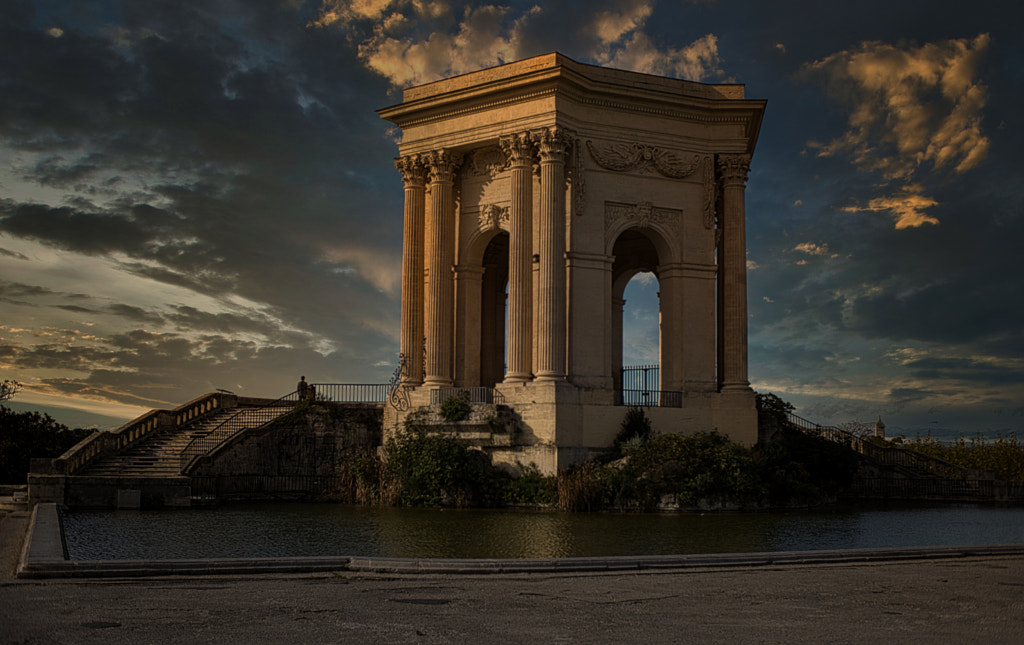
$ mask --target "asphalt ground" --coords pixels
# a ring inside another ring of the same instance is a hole
[[[236,642],[437,643],[690,643],[1024,643],[1024,555],[964,555],[960,557],[870,560],[850,558],[808,563],[705,566],[608,572],[554,571],[531,573],[385,573],[368,570],[278,574],[17,579],[13,575],[29,514],[12,512],[0,518],[0,643],[209,643]]]

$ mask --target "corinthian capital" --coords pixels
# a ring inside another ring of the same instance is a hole
[[[562,128],[556,126],[533,132],[533,137],[537,144],[541,163],[547,162],[562,161],[567,150],[572,140],[572,133]]]
[[[499,139],[499,144],[502,150],[509,162],[512,166],[532,165],[534,149],[534,142],[529,133],[524,132],[512,135],[504,136]]]
[[[461,155],[457,154],[445,149],[430,152],[426,157],[426,163],[431,182],[435,182],[444,181],[448,182],[453,181],[455,172],[461,162]]]
[[[718,155],[717,162],[719,172],[723,185],[741,185],[745,184],[749,170],[750,156],[743,154],[722,154]]]
[[[407,185],[424,185],[426,178],[426,167],[423,160],[420,155],[410,155],[395,159],[395,167],[402,174],[403,182]]]

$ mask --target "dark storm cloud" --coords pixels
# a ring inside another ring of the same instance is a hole
[[[119,214],[102,214],[82,212],[70,207],[51,207],[40,204],[16,204],[9,200],[0,201],[0,231],[22,237],[31,238],[74,251],[89,254],[109,253],[113,251],[137,251],[153,238],[154,233],[130,218]]]
[[[994,386],[1024,383],[1024,374],[1019,370],[969,358],[929,358],[910,362],[905,365],[916,378],[934,380],[954,380],[986,384]]]
[[[354,51],[344,34],[303,28],[313,14],[311,7],[296,11],[290,3],[262,3],[258,11],[228,2],[190,4],[175,1],[124,5],[119,27],[102,29],[76,28],[77,15],[57,13],[40,23],[22,3],[7,7],[0,60],[22,60],[20,67],[0,66],[0,81],[7,90],[0,99],[0,134],[10,146],[55,152],[24,170],[37,183],[109,195],[124,191],[101,208],[86,209],[80,195],[74,206],[6,203],[0,213],[2,231],[84,253],[124,252],[130,259],[123,265],[139,275],[213,295],[232,291],[285,312],[300,312],[299,325],[333,336],[343,328],[366,329],[366,316],[390,310],[395,294],[383,294],[357,274],[340,279],[321,259],[325,242],[353,240],[397,258],[401,191],[397,175],[389,175],[393,148],[380,142],[385,126],[372,111],[386,101],[384,82],[351,61]],[[359,300],[366,307],[338,311],[311,304]],[[141,188],[123,180],[120,173],[141,173],[154,179]],[[52,24],[63,25],[60,38],[46,34]],[[395,316],[384,313],[385,325],[394,326]]]

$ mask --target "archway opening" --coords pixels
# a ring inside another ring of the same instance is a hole
[[[507,345],[507,296],[509,261],[509,234],[501,231],[490,241],[484,252],[482,262],[484,270],[482,281],[481,306],[480,385],[486,387],[492,387],[504,379]]]
[[[661,350],[659,284],[658,275],[659,255],[654,243],[643,231],[629,228],[617,238],[613,248],[614,261],[612,273],[612,315],[613,335],[611,340],[613,353],[612,367],[615,386],[621,404],[632,405],[642,404],[646,400],[654,400],[660,387],[660,362]]]

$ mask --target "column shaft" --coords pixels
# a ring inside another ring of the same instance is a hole
[[[747,362],[747,314],[746,281],[745,214],[745,183],[749,167],[749,157],[745,155],[719,155],[718,164],[722,187],[722,257],[720,261],[720,279],[722,283],[722,360],[722,390],[749,390]]]
[[[565,380],[566,341],[565,214],[565,162],[566,138],[564,133],[552,127],[537,136],[540,160],[540,186],[541,194],[538,224],[539,241],[537,359],[536,379],[541,380]]]
[[[452,385],[454,318],[454,283],[453,279],[455,223],[454,204],[454,175],[459,159],[446,150],[430,153],[428,163],[430,186],[430,197],[426,220],[425,240],[426,251],[427,285],[425,299],[425,385],[435,387]]]
[[[401,325],[400,349],[404,363],[401,375],[401,382],[418,386],[423,381],[424,323],[423,299],[424,293],[424,229],[426,169],[418,155],[396,159],[395,166],[402,173],[405,195],[403,237]]]
[[[524,382],[532,379],[532,193],[533,144],[526,133],[502,138],[500,144],[510,163],[511,177],[509,219],[510,232],[508,302],[508,317],[509,321],[506,382]]]

